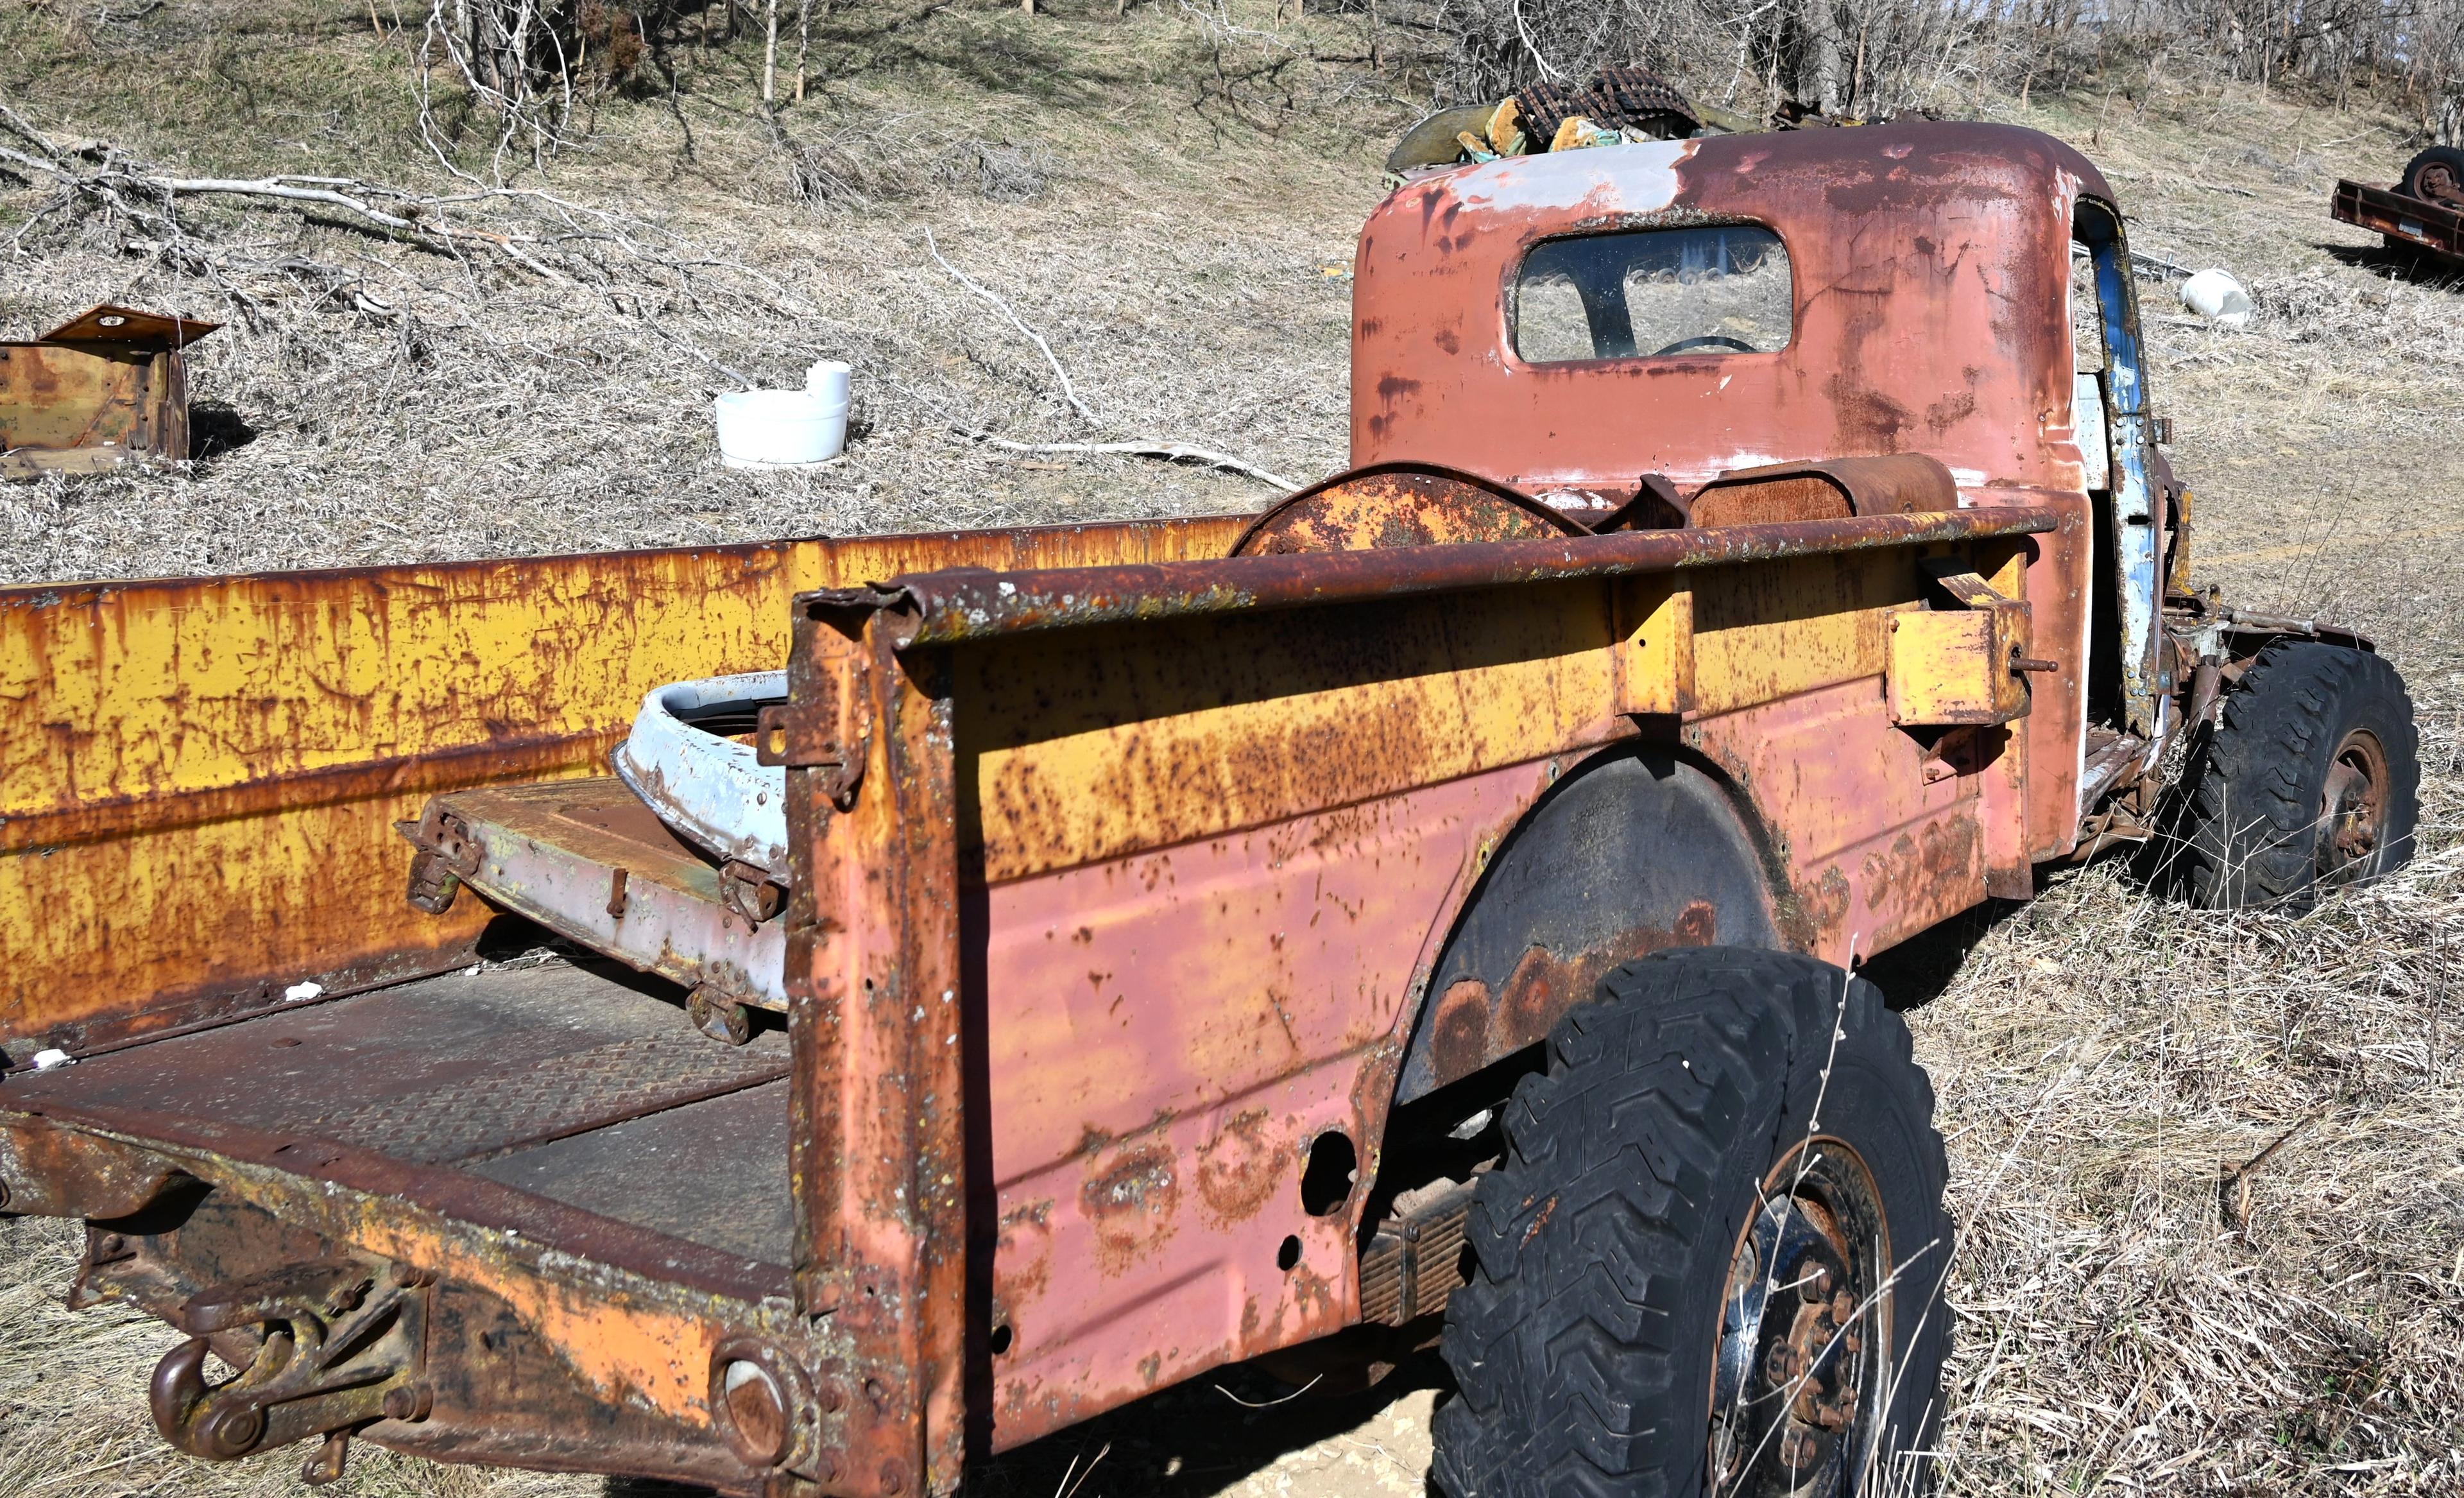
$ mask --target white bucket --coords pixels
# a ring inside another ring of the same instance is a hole
[[[2246,289],[2226,271],[2211,268],[2189,276],[2181,286],[2180,297],[2184,304],[2202,317],[2215,320],[2221,327],[2240,327],[2247,323],[2255,310],[2255,303]]]
[[[844,450],[848,407],[844,395],[832,406],[808,390],[752,390],[722,393],[714,400],[714,414],[723,464],[736,470],[807,467],[837,457]]]

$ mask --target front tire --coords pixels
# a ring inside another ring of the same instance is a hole
[[[2279,905],[2298,910],[2313,905],[2322,891],[2381,876],[2408,862],[2413,850],[2419,778],[2418,744],[2410,701],[2394,668],[2377,654],[2310,641],[2286,641],[2268,646],[2223,701],[2220,721],[2190,768],[2180,830],[2188,895],[2209,909]]]
[[[1942,1201],[1947,1170],[1928,1078],[1913,1059],[1907,1028],[1870,983],[1797,955],[1714,948],[1663,953],[1617,969],[1551,1032],[1548,1071],[1525,1079],[1505,1115],[1507,1161],[1479,1184],[1468,1230],[1478,1268],[1449,1303],[1442,1351],[1462,1392],[1437,1413],[1434,1480],[1452,1498],[1803,1493],[1817,1498],[1922,1488],[1948,1317],[1939,1293],[1951,1244]]]

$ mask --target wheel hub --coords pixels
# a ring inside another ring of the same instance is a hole
[[[1714,1494],[1791,1494],[1825,1498],[1851,1493],[1885,1396],[1881,1372],[1888,1367],[1888,1246],[1879,1197],[1864,1163],[1842,1141],[1819,1137],[1795,1150],[1766,1179],[1757,1208],[1736,1245],[1726,1292],[1713,1380],[1709,1460]]]
[[[2321,884],[2338,883],[2363,872],[2384,840],[2387,776],[2385,752],[2374,735],[2356,729],[2338,745],[2323,786],[2317,871]]]
[[[2422,198],[2450,207],[2464,208],[2464,184],[2460,184],[2454,171],[2443,164],[2434,163],[2423,166],[2416,176],[2416,190]]]

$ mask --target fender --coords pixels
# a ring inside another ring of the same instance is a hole
[[[1407,1103],[1544,1039],[1559,1016],[1589,996],[1602,976],[1620,963],[1668,947],[1719,944],[1774,949],[1784,946],[1761,842],[1725,782],[1667,746],[1628,744],[1594,759],[1560,781],[1505,838],[1469,898],[1431,972],[1400,1069],[1396,1104]]]

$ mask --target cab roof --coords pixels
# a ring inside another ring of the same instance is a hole
[[[1396,460],[1446,465],[1525,487],[1630,492],[1644,472],[1699,481],[1729,468],[1801,458],[1922,452],[1945,461],[1963,484],[2078,489],[2078,452],[2070,430],[2069,243],[2078,201],[2113,199],[2099,170],[2068,145],[2036,132],[1999,124],[1912,122],[1617,145],[1502,160],[1443,172],[1401,187],[1374,213],[1359,237],[1355,275],[1352,455],[1355,466]],[[1539,240],[1618,230],[1745,222],[1774,230],[1789,253],[1794,330],[1786,348],[1532,363],[1515,354],[1510,327],[1515,272]]]

